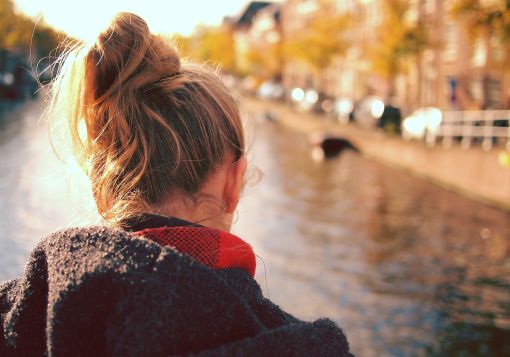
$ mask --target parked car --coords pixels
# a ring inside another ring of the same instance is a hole
[[[356,103],[353,107],[353,110],[350,115],[351,120],[355,122],[364,127],[374,128],[375,127],[380,127],[380,120],[383,115],[385,109],[385,105],[382,99],[378,97],[374,96],[369,96]]]
[[[266,99],[283,99],[285,94],[285,92],[283,87],[280,82],[272,81],[264,81],[259,87],[257,91],[257,95],[261,98]]]
[[[337,98],[334,102],[333,114],[338,121],[344,124],[346,124],[351,121],[352,116],[350,115],[353,111],[354,107],[354,103],[351,99],[344,97],[340,97],[342,98]]]
[[[408,140],[412,139],[423,140],[429,132],[430,133],[435,134],[442,122],[442,112],[438,108],[432,107],[424,107],[416,110],[402,121],[402,135],[404,139]]]
[[[312,109],[315,113],[322,114],[326,114],[328,115],[332,113],[334,109],[334,98],[322,92],[320,92],[319,91],[317,100],[314,105]]]
[[[290,91],[290,97],[291,101],[296,109],[305,111],[312,110],[319,100],[319,94],[313,88],[306,89],[295,87]]]
[[[510,118],[502,118],[494,120],[493,125],[496,128],[503,128],[505,131],[510,125]],[[499,143],[501,143],[505,144],[508,140],[509,139],[505,138],[494,136],[492,139],[493,144],[496,145]]]
[[[376,126],[377,120],[381,117],[384,110],[384,102],[378,97],[371,96],[365,98],[357,103],[356,103],[351,114],[352,120],[361,125],[368,127],[372,127]]]
[[[401,120],[402,118],[400,109],[390,104],[384,106],[383,112],[377,123],[377,127],[382,128],[385,132],[390,133],[400,133],[401,125]]]

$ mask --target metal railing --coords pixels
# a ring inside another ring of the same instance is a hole
[[[429,145],[434,145],[440,138],[442,141],[442,145],[447,148],[452,146],[454,140],[460,140],[461,148],[468,149],[473,142],[481,142],[481,145],[484,150],[490,150],[495,144],[499,145],[504,144],[507,150],[510,150],[510,110],[484,110],[482,111],[446,111],[442,112],[442,120],[437,130],[428,132],[426,136],[426,140]]]

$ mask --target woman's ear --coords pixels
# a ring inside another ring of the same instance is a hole
[[[243,187],[244,179],[247,168],[247,160],[244,154],[241,158],[229,166],[228,166],[224,189],[223,197],[226,203],[226,213],[229,214],[234,212],[236,208],[239,201],[240,193]]]

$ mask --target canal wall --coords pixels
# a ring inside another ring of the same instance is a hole
[[[256,115],[268,110],[277,118],[279,123],[305,133],[312,133],[318,131],[322,131],[344,137],[348,139],[359,148],[363,155],[394,167],[404,169],[418,176],[432,181],[442,186],[460,193],[469,197],[510,211],[510,168],[502,166],[498,161],[499,149],[484,151],[477,147],[464,150],[457,146],[446,149],[440,146],[428,147],[419,142],[407,142],[398,137],[392,137],[378,131],[365,130],[352,125],[342,125],[326,118],[308,113],[299,113],[292,110],[286,105],[282,103],[264,101],[252,98],[243,98],[243,108],[246,113]]]

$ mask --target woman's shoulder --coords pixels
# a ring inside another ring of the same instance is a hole
[[[245,355],[259,355],[268,351],[283,352],[299,355],[321,354],[340,355],[348,353],[348,346],[342,331],[329,320],[320,320],[313,323],[302,322],[287,314],[263,297],[257,283],[245,272],[239,269],[213,270],[173,250],[122,230],[102,227],[68,229],[54,233],[43,239],[31,254],[23,277],[3,286],[0,296],[4,331],[0,344],[0,355],[82,354],[107,355],[164,355],[173,354],[234,355],[241,352]]]

